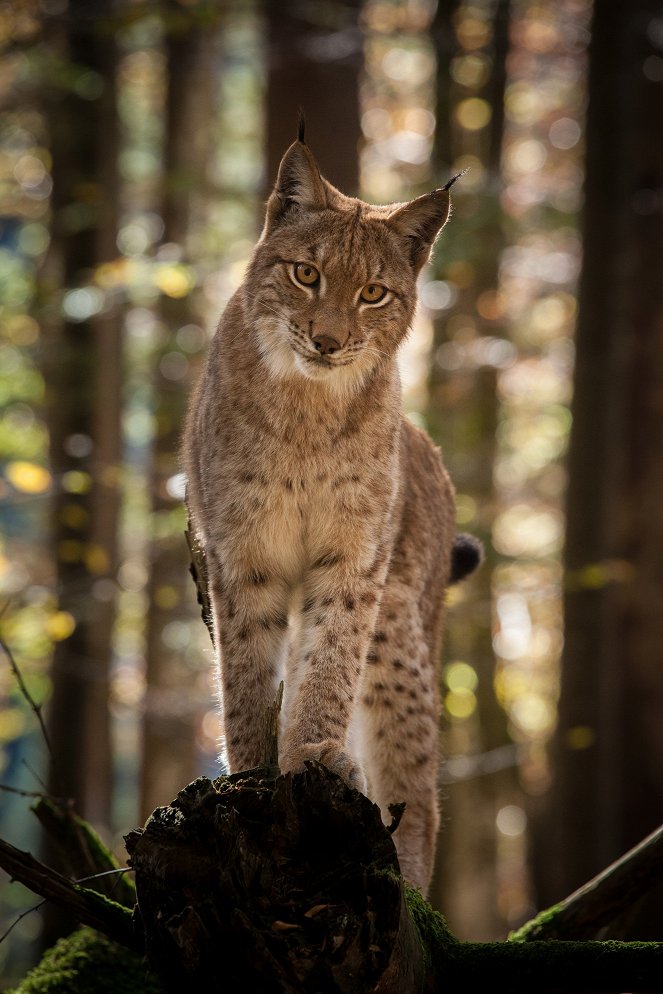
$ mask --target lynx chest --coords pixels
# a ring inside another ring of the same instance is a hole
[[[277,425],[263,421],[261,431],[248,436],[241,430],[228,433],[211,458],[209,472],[215,483],[210,489],[217,532],[224,546],[224,559],[258,562],[296,585],[311,564],[327,557],[373,558],[374,550],[382,542],[399,483],[398,450],[388,437],[376,445],[376,439],[359,430],[343,433],[343,426],[292,417]]]

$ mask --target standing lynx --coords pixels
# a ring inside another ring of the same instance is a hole
[[[189,516],[206,557],[220,680],[226,758],[231,772],[251,768],[265,761],[265,714],[283,677],[285,690],[279,735],[280,771],[302,771],[306,760],[318,760],[376,801],[389,822],[388,805],[405,800],[406,810],[395,837],[402,873],[425,893],[431,877],[437,826],[438,712],[437,664],[440,651],[446,586],[475,569],[482,551],[475,539],[454,534],[454,491],[433,442],[401,414],[397,350],[409,330],[416,304],[416,279],[450,210],[449,188],[438,189],[409,203],[375,207],[342,194],[321,176],[300,125],[299,137],[285,153],[267,208],[264,228],[243,283],[226,307],[190,405],[183,445]]]

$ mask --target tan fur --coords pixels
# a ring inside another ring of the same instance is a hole
[[[319,760],[374,798],[389,822],[388,804],[405,800],[407,808],[395,838],[404,877],[426,892],[431,876],[437,827],[438,711],[437,667],[454,531],[454,493],[438,452],[428,437],[403,417],[396,354],[411,322],[416,302],[416,278],[449,211],[449,191],[438,190],[409,204],[375,207],[342,195],[322,178],[308,146],[297,140],[285,154],[267,209],[265,226],[244,281],[224,312],[190,405],[183,446],[189,513],[207,556],[221,686],[225,755],[231,771],[251,768],[264,760],[263,721],[281,677],[286,688],[279,742],[280,770],[299,772],[307,759]],[[321,276],[317,287],[300,285],[292,267],[300,262],[316,267]],[[362,304],[358,295],[368,283],[389,288],[384,301]],[[317,337],[324,347],[335,340],[335,351],[323,355],[312,340]]]

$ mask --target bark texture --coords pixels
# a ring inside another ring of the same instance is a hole
[[[281,777],[273,766],[211,781],[202,776],[180,792],[170,805],[157,809],[145,825],[127,836],[127,847],[136,877],[137,903],[132,911],[94,890],[105,878],[77,884],[0,840],[0,867],[95,930],[83,929],[57,945],[19,987],[20,994],[52,991],[103,994],[108,988],[107,960],[114,949],[114,969],[128,991],[257,990],[264,994],[431,994],[438,991],[452,994],[478,988],[512,994],[663,992],[663,942],[568,941],[587,934],[588,919],[593,927],[627,910],[646,888],[660,880],[660,831],[577,894],[501,943],[459,942],[419,893],[403,886],[390,829],[398,831],[398,810],[389,829],[382,824],[377,806],[323,767],[312,763],[304,774]],[[76,831],[70,837],[74,848],[89,860],[89,840]],[[113,860],[95,845],[94,865],[104,866]]]
[[[170,806],[156,809],[143,830],[132,832],[126,840],[131,863],[136,872],[138,907],[145,931],[147,957],[158,970],[166,990],[196,989],[218,985],[286,994],[302,991],[382,992],[423,990],[423,953],[407,913],[394,845],[376,806],[323,767],[311,764],[306,774],[273,778],[274,770],[264,769],[211,781],[201,777],[181,792]]]

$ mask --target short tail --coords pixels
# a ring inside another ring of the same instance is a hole
[[[452,549],[450,578],[449,583],[454,584],[462,580],[475,571],[483,561],[484,555],[483,545],[479,539],[467,533],[458,533],[455,538]]]

